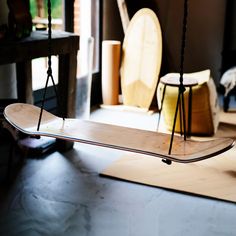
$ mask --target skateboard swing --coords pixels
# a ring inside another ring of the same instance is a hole
[[[200,141],[187,138],[186,137],[184,99],[183,95],[185,90],[183,83],[183,69],[185,42],[186,27],[187,21],[187,0],[185,0],[184,7],[183,33],[182,38],[180,74],[179,89],[172,131],[171,135],[162,133],[138,129],[128,128],[117,126],[76,119],[62,118],[56,116],[44,110],[44,105],[49,78],[51,78],[59,107],[59,98],[52,74],[51,59],[51,2],[48,0],[48,48],[49,52],[47,78],[42,101],[41,108],[29,104],[17,103],[7,106],[4,111],[4,115],[10,124],[24,133],[35,136],[45,136],[72,141],[78,142],[110,148],[149,155],[161,158],[166,163],[170,165],[172,161],[184,163],[195,162],[209,158],[224,152],[234,146],[234,140],[230,138],[217,138],[206,141]],[[181,120],[183,120],[183,138],[181,130],[181,136],[174,135],[177,115],[179,106],[181,106]]]

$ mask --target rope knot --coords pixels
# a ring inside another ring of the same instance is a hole
[[[52,69],[49,67],[47,71],[48,76],[51,76],[52,74]]]
[[[180,94],[184,93],[186,89],[184,85],[182,84],[179,85],[179,90]]]

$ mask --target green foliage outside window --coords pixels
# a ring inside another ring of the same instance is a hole
[[[52,16],[52,18],[62,18],[62,0],[51,0]],[[37,7],[36,0],[30,0],[30,11],[33,19],[34,18],[37,16]],[[44,17],[47,17],[48,14],[46,13],[48,12],[47,5],[47,0],[44,0],[44,13],[45,13]]]

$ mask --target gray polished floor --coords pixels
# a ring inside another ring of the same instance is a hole
[[[15,235],[32,236],[41,235],[58,236],[62,235],[97,236],[152,236],[156,235],[165,236],[183,236],[187,235],[196,236],[232,236],[236,235],[236,204],[217,200],[209,199],[142,185],[115,180],[99,176],[100,172],[124,153],[124,152],[76,143],[73,149],[64,153],[55,152],[38,158],[28,158],[21,169],[17,173],[16,179],[7,190],[3,191],[0,208],[0,235]],[[142,125],[146,129],[155,127],[156,115],[133,114],[114,112],[98,110],[93,113],[91,119],[109,123],[122,122],[129,126]]]

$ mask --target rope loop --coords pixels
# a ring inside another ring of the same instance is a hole
[[[182,114],[181,123],[183,119],[184,135],[184,140],[186,140],[186,127],[185,123],[186,117],[184,105],[184,97],[185,87],[183,83],[184,63],[184,58],[186,42],[187,21],[188,15],[188,0],[184,0],[184,14],[183,18],[182,37],[181,43],[180,60],[180,72],[179,83],[180,81],[179,87],[178,96],[175,113],[171,136],[170,144],[169,149],[169,155],[171,154],[174,136],[175,130],[176,121],[178,112],[179,105],[182,110]],[[182,130],[181,133],[182,135]]]
[[[52,74],[52,68],[49,67],[47,71],[48,76],[50,76],[51,78]]]
[[[52,1],[48,0],[48,6],[47,4],[48,10],[48,62],[47,77],[46,84],[44,88],[43,98],[42,100],[40,112],[37,129],[37,131],[39,131],[42,117],[44,106],[46,95],[49,79],[51,79],[57,100],[58,107],[60,107],[59,100],[59,98],[56,85],[53,78],[52,73],[52,61],[51,63],[52,47],[51,43],[52,35],[52,29],[51,18],[52,20],[51,13],[51,2]],[[65,119],[63,114],[63,120]]]

